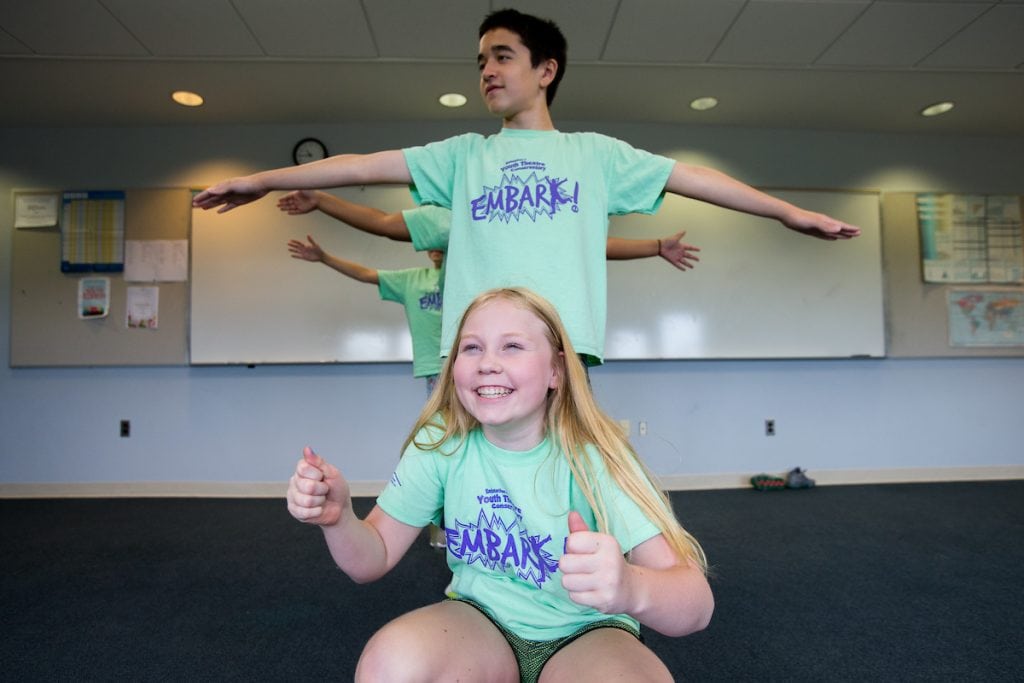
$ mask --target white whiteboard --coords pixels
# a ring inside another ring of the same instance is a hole
[[[703,248],[698,268],[682,274],[659,259],[609,263],[609,303],[606,359],[719,358],[812,358],[884,355],[884,326],[878,194],[856,192],[772,191],[774,195],[862,226],[863,236],[850,241],[828,242],[794,234],[775,222],[671,196],[656,216],[615,217],[611,234],[627,237],[659,237],[686,228],[686,241]],[[411,361],[411,344],[401,306],[380,300],[375,286],[355,282],[324,266],[289,258],[286,240],[311,234],[327,251],[374,268],[391,269],[429,266],[426,256],[412,251],[411,245],[365,235],[318,213],[292,218],[276,210],[277,194],[225,214],[197,211],[193,213],[190,353],[192,364],[384,362]],[[340,189],[338,195],[389,211],[412,207],[406,188]]]
[[[701,248],[700,263],[694,270],[674,276],[666,266],[657,270],[643,261],[609,263],[609,303],[606,359],[807,358],[885,356],[885,342],[879,194],[862,192],[774,191],[770,193],[807,209],[820,211],[862,227],[862,236],[851,240],[825,241],[789,231],[776,222],[670,195],[655,218],[630,215],[613,220],[612,234],[625,237],[632,233],[670,232],[677,226],[688,231],[684,240]]]
[[[193,210],[190,363],[195,364],[248,364],[412,361],[412,346],[402,306],[381,300],[376,286],[353,280],[321,264],[292,259],[286,246],[289,239],[304,240],[308,234],[331,254],[378,269],[396,269],[431,266],[426,255],[415,252],[410,244],[364,234],[318,212],[292,217],[277,210],[276,201],[286,193],[275,193],[251,204],[220,215],[213,211]],[[389,211],[413,207],[407,188],[376,188],[338,190],[337,195]]]

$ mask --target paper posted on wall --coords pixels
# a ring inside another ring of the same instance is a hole
[[[79,279],[78,296],[78,318],[83,319],[104,318],[109,314],[110,300],[110,279],[106,277],[87,277]]]
[[[159,301],[159,288],[154,286],[148,287],[129,287],[125,290],[127,295],[126,318],[126,326],[131,329],[157,329],[158,325]]]

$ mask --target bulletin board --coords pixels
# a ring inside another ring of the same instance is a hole
[[[159,323],[155,329],[128,328],[126,324],[127,287],[149,283],[126,283],[122,273],[62,273],[60,226],[12,229],[11,330],[10,361],[11,367],[177,365],[188,365],[188,281],[152,283],[159,288]],[[188,240],[190,236],[191,210],[191,190],[184,188],[171,189],[137,189],[125,191],[125,240]],[[110,314],[103,318],[80,320],[77,311],[78,283],[83,276],[110,277]]]
[[[1024,356],[1024,346],[954,346],[950,345],[948,292],[951,288],[961,290],[970,287],[959,285],[926,283],[923,276],[916,193],[885,193],[882,203],[882,216],[885,227],[883,244],[888,340],[888,355],[895,357],[985,357]],[[1024,295],[1024,286],[1019,291]]]

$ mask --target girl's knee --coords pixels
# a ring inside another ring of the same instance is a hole
[[[355,679],[357,683],[386,682],[404,683],[420,680],[418,676],[432,670],[429,660],[430,653],[424,647],[423,634],[402,624],[390,623],[381,628],[369,641],[364,648],[357,665]]]
[[[357,665],[356,683],[382,682],[391,683],[410,683],[414,681],[457,680],[477,680],[495,682],[518,680],[518,668],[510,647],[497,629],[477,610],[462,603],[445,602],[417,610],[398,618],[382,627],[367,643]]]

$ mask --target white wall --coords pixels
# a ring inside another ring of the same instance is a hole
[[[304,444],[312,444],[368,492],[388,477],[405,434],[423,401],[424,387],[405,364],[235,367],[10,369],[5,361],[0,368],[0,494],[83,492],[278,492]],[[1024,358],[1012,359],[902,359],[810,361],[680,361],[614,362],[591,373],[598,399],[613,417],[632,419],[635,446],[672,486],[737,485],[752,474],[803,466],[823,482],[1022,475],[1024,454],[1019,428],[1024,395]],[[306,135],[320,136],[334,152],[356,152],[421,143],[466,129],[464,125],[378,125],[37,129],[0,129],[0,209],[7,218],[0,222],[0,355],[9,359],[12,188],[203,187],[227,175],[288,164],[293,143]],[[564,130],[589,128],[614,134],[638,145],[716,167],[755,185],[778,187],[1024,193],[1024,139],[911,136],[664,126],[563,125]],[[131,419],[133,436],[123,440],[117,433],[120,419]],[[762,421],[775,418],[778,435],[766,438]],[[639,419],[647,421],[649,434],[636,436]],[[483,121],[474,128],[489,133],[495,124]]]

